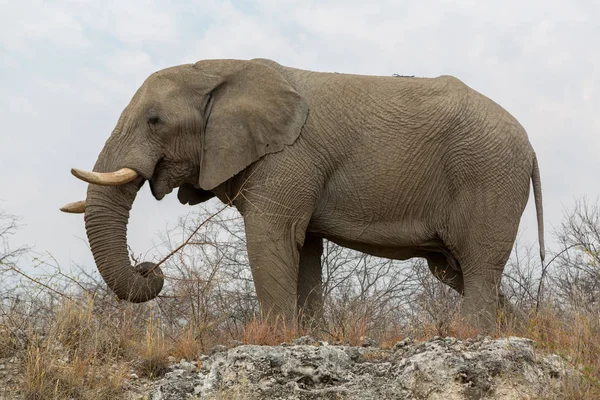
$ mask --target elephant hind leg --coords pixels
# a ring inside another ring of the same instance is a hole
[[[498,327],[498,307],[503,300],[500,285],[504,267],[509,257],[516,234],[516,228],[503,226],[499,223],[487,221],[469,226],[467,234],[460,240],[456,257],[460,264],[463,278],[463,297],[461,309],[461,314],[469,324],[488,334],[494,334]]]
[[[462,296],[464,293],[464,284],[462,272],[449,266],[447,260],[443,254],[439,253],[432,253],[425,256],[430,270],[435,277],[443,283],[449,286]],[[518,329],[523,327],[526,320],[525,314],[514,306],[504,295],[500,290],[498,296],[498,309],[502,311],[502,321],[507,328]]]
[[[455,259],[453,263],[451,263],[443,253],[430,253],[425,256],[430,270],[435,277],[443,283],[449,286],[457,292],[462,295],[464,290],[464,283],[462,274]],[[450,264],[454,264],[457,266],[453,268]]]

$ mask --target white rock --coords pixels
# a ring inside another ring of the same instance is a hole
[[[537,356],[534,347],[535,343],[528,339],[512,338],[493,340],[486,336],[464,342],[453,338],[440,338],[423,343],[406,340],[398,343],[394,349],[384,350],[371,347],[327,346],[315,346],[312,338],[305,337],[286,347],[243,345],[203,358],[201,373],[196,368],[178,369],[155,383],[149,398],[167,400],[192,397],[203,398],[227,398],[228,390],[234,398],[255,399],[307,399],[338,398],[364,400],[392,398],[465,399],[483,398],[506,399],[548,397],[556,390],[558,379],[565,374],[577,373],[556,356]],[[375,348],[378,357],[372,357]]]

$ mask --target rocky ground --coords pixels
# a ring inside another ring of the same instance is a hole
[[[383,350],[367,343],[362,347],[334,346],[304,336],[290,345],[268,346],[243,345],[231,348],[218,347],[195,363],[183,361],[172,365],[161,379],[148,384],[144,398],[154,400],[187,399],[387,399],[543,399],[562,398],[557,394],[560,381],[576,372],[566,366],[562,359],[555,355],[542,355],[537,352],[533,341],[521,338],[491,339],[482,337],[462,341],[452,338],[440,338],[418,343],[408,339],[399,342],[391,349]]]
[[[484,336],[463,341],[452,338],[436,338],[421,343],[406,338],[390,349],[380,349],[375,342],[368,340],[360,347],[333,345],[304,336],[290,344],[275,346],[238,345],[230,348],[218,346],[195,362],[170,358],[170,365],[164,375],[156,380],[140,378],[132,371],[125,384],[126,393],[119,398],[141,400],[217,399],[361,399],[425,399],[438,400],[469,399],[565,399],[565,393],[560,391],[561,384],[579,374],[558,356],[545,354],[536,350],[534,341],[514,337],[493,340]],[[17,357],[0,360],[0,399],[21,399],[19,387],[23,385],[23,370]]]

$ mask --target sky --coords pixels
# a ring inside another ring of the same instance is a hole
[[[552,247],[552,230],[560,225],[564,210],[573,206],[575,199],[585,196],[593,200],[600,194],[598,175],[600,159],[600,3],[595,0],[405,1],[323,0],[189,1],[93,0],[16,1],[0,0],[0,115],[3,121],[0,136],[0,209],[21,217],[21,228],[11,239],[13,247],[29,244],[39,254],[50,254],[64,269],[74,264],[94,269],[81,216],[60,213],[60,205],[85,198],[86,184],[74,178],[69,171],[72,167],[91,169],[97,156],[116,123],[118,117],[146,76],[165,67],[212,58],[270,58],[284,65],[311,70],[379,75],[454,76],[500,104],[524,125],[537,154],[541,170],[547,239]],[[158,203],[145,185],[135,202],[129,226],[129,243],[136,254],[144,254],[149,261],[159,256],[153,249],[158,234],[192,209],[179,204],[174,193]],[[520,224],[524,240],[536,243],[536,223],[532,196]],[[33,263],[24,257],[22,264]]]

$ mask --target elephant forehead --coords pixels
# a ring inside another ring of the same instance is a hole
[[[169,79],[159,79],[154,83],[150,82],[142,88],[141,92],[136,102],[140,112],[144,113],[144,116],[149,118],[153,116],[165,117],[164,113],[166,112],[173,115],[188,109],[194,104],[191,100],[189,91],[186,91],[184,87]]]
[[[142,94],[145,96],[154,98],[166,95],[175,91],[181,88],[181,85],[169,76],[157,75],[151,75],[144,83],[142,89]]]

